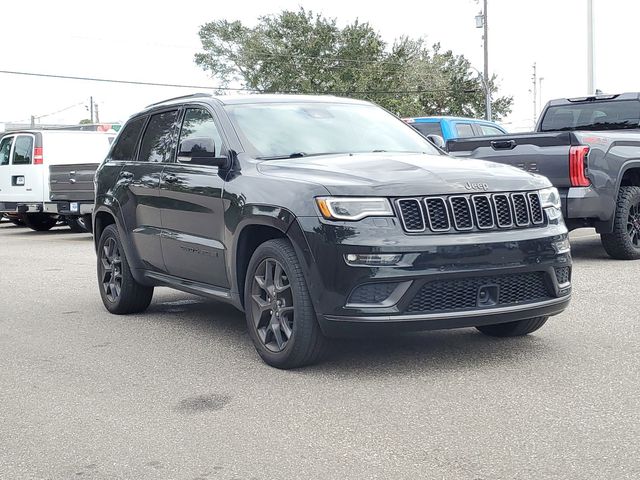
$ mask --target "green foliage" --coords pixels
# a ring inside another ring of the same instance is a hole
[[[82,119],[81,121],[80,119],[79,125],[92,124],[92,121],[89,119]]]
[[[277,15],[260,17],[255,27],[248,27],[237,21],[217,20],[203,25],[199,32],[204,51],[195,55],[195,62],[220,81],[222,87],[241,84],[243,88],[263,92],[329,94],[342,95],[370,100],[402,116],[433,115],[455,115],[480,117],[484,115],[485,96],[482,80],[464,56],[441,50],[439,43],[427,48],[422,39],[399,38],[389,46],[369,24],[356,21],[342,28],[338,27],[336,20],[301,9],[297,11],[284,11]],[[498,97],[495,74],[489,83],[492,92],[494,117],[499,119],[511,111],[512,97]]]

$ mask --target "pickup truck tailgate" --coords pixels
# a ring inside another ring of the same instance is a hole
[[[99,165],[98,163],[89,163],[85,164],[50,165],[49,170],[50,196],[50,201],[90,201],[94,199],[94,185],[93,183],[95,171]]]
[[[481,159],[511,165],[533,173],[541,174],[549,178],[553,185],[559,188],[570,188],[569,155],[571,145],[579,144],[571,132],[555,132],[550,133],[519,134],[500,136],[470,138],[450,140],[447,143],[447,149],[451,155],[458,157],[465,157]]]

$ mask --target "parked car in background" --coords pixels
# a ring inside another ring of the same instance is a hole
[[[96,204],[93,216],[99,292],[106,309],[115,314],[142,312],[150,304],[155,286],[165,286],[228,302],[245,311],[249,334],[263,361],[280,368],[303,366],[319,359],[329,336],[364,330],[389,331],[475,327],[485,334],[503,337],[524,335],[536,330],[569,304],[571,289],[571,257],[558,193],[546,178],[500,164],[448,158],[421,135],[384,110],[367,102],[334,97],[255,95],[220,97],[198,94],[158,103],[135,115],[125,125],[104,162],[96,172]]]
[[[527,171],[547,176],[560,191],[565,219],[570,229],[585,227],[595,227],[608,254],[615,259],[640,259],[640,93],[626,93],[617,95],[602,95],[553,100],[545,106],[534,133],[478,138],[448,140],[447,149],[452,155],[469,158],[478,158],[517,166]]]
[[[486,120],[462,117],[440,116],[429,116],[427,117],[418,117],[404,118],[403,120],[426,137],[433,136],[439,136],[445,142],[451,139],[492,135],[491,136],[506,134],[506,130],[497,124]]]
[[[7,132],[0,136],[0,213],[6,213],[16,224],[23,223],[34,230],[43,231],[52,228],[62,217],[74,232],[90,232],[94,197],[93,178],[95,170],[107,153],[116,133],[105,133],[58,130],[27,130]]]

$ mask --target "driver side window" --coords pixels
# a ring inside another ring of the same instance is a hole
[[[214,152],[207,152],[218,156],[222,156],[223,152],[222,138],[210,113],[203,108],[186,108],[185,115],[180,134],[179,145],[186,141],[190,141],[206,152],[213,147]],[[197,140],[204,140],[200,142]]]

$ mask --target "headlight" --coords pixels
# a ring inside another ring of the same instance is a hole
[[[373,216],[393,216],[394,214],[391,206],[389,202],[386,198],[379,198],[373,197],[369,198],[361,197],[319,197],[315,199],[318,207],[323,217],[332,220],[345,220],[354,221]]]
[[[539,190],[539,194],[542,208],[554,207],[560,210],[561,206],[561,201],[560,196],[558,191],[555,187],[552,187]]]

